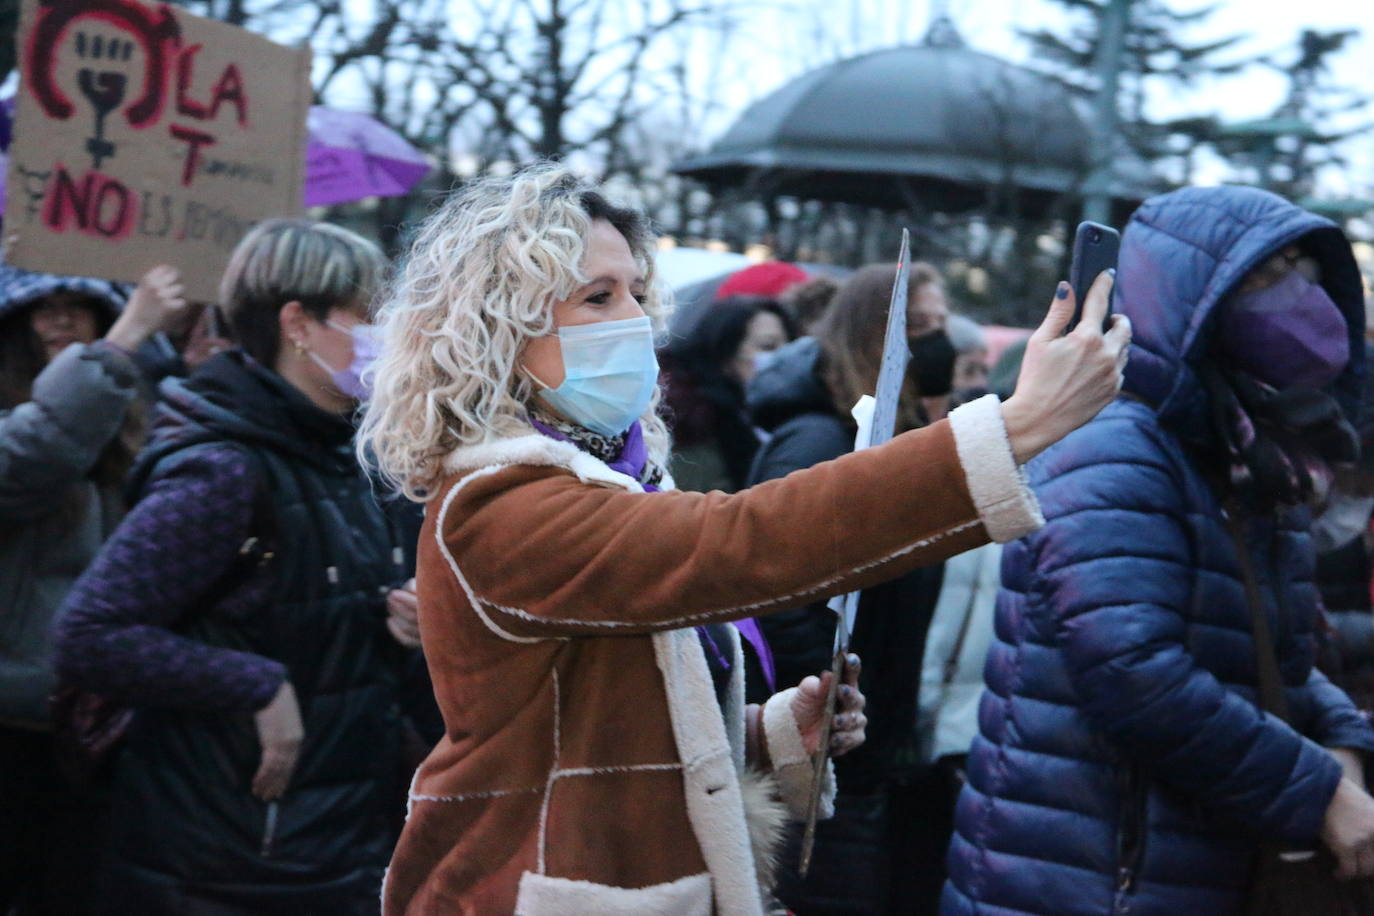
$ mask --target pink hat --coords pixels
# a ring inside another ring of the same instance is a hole
[[[714,299],[719,300],[738,295],[776,298],[789,288],[808,281],[811,277],[804,271],[792,263],[773,261],[754,265],[740,270],[729,276],[716,291]]]

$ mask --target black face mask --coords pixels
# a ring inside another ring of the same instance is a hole
[[[922,397],[949,395],[952,389],[954,368],[958,354],[950,339],[943,329],[908,340],[912,356],[911,369]]]

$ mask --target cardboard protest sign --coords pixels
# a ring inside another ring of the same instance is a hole
[[[282,47],[241,29],[193,15],[164,4],[156,6],[132,0],[23,0],[19,34],[20,84],[9,163],[4,231],[9,240],[8,262],[28,269],[133,281],[157,263],[171,263],[181,270],[191,299],[212,301],[229,253],[252,224],[267,217],[301,213],[306,113],[310,102],[309,51]]]

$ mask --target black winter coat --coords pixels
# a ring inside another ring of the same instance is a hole
[[[227,442],[251,456],[263,497],[254,525],[272,553],[270,597],[255,611],[218,603],[235,582],[208,583],[203,606],[186,614],[178,633],[193,640],[266,657],[284,665],[301,707],[305,739],[287,793],[272,807],[256,799],[249,789],[261,755],[252,714],[158,707],[141,708],[113,777],[114,819],[123,842],[114,852],[109,875],[121,912],[209,914],[375,914],[383,869],[388,860],[401,797],[399,682],[406,655],[385,630],[384,594],[409,577],[396,534],[352,454],[350,423],[317,410],[282,379],[234,353],[209,363],[188,382],[168,382],[153,441],[135,471],[136,485],[152,480],[188,450]]]
[[[837,761],[838,788],[843,793],[867,793],[917,767],[909,751],[912,746],[924,642],[941,586],[942,566],[917,571],[864,591],[851,647],[862,659],[861,687],[867,698],[868,730],[865,745]],[[749,390],[749,404],[756,423],[772,435],[756,456],[749,476],[751,486],[852,452],[856,427],[836,412],[817,372],[821,349],[813,338],[803,338],[780,349],[755,379]],[[822,604],[813,604],[759,618],[774,654],[779,685],[791,685],[830,666],[835,614]]]
[[[783,870],[779,896],[799,914],[872,914],[897,912],[893,900],[909,898],[910,892],[897,889],[911,873],[910,863],[900,862],[919,825],[903,824],[890,802],[895,784],[922,778],[924,768],[915,751],[915,726],[925,638],[941,588],[942,566],[918,570],[863,592],[851,647],[862,659],[861,687],[867,699],[867,739],[863,746],[835,761],[838,794],[835,817],[819,827],[814,862],[805,883]],[[813,338],[802,338],[778,350],[750,385],[749,402],[754,422],[772,435],[756,455],[750,474],[751,486],[852,452],[856,431],[853,423],[836,412],[818,373],[821,349]],[[773,651],[779,685],[789,685],[831,667],[835,614],[819,602],[758,618]]]

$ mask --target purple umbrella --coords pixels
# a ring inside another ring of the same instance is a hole
[[[397,196],[407,193],[429,173],[430,166],[422,154],[390,128],[368,115],[312,106],[308,115],[308,141],[304,200],[305,206],[326,206],[376,196]],[[0,213],[4,212],[4,193],[8,147],[10,142],[15,99],[10,97],[0,101]]]
[[[366,114],[334,110],[320,106],[311,106],[307,121],[308,139],[304,201],[306,206],[324,206],[376,196],[398,196],[407,193],[427,175],[431,167],[422,154],[392,129]]]

